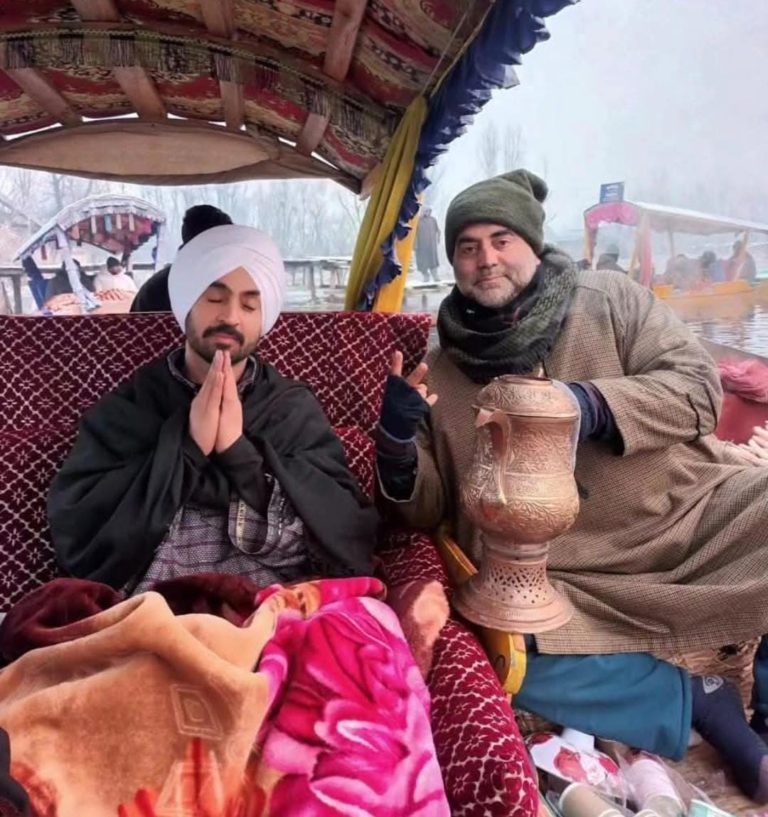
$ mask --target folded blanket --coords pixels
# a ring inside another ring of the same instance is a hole
[[[124,594],[106,585],[88,580],[60,578],[37,588],[14,606],[0,625],[0,657],[3,663],[13,661],[30,650],[70,640],[77,631],[76,623],[87,617],[112,607],[124,599]],[[163,596],[174,614],[205,613],[221,617],[240,627],[255,611],[259,587],[247,577],[230,574],[204,573],[158,582],[151,589]],[[432,664],[435,643],[449,616],[449,605],[442,585],[436,581],[415,580],[399,584],[387,590],[387,602],[397,614],[406,639],[424,678],[428,676]]]
[[[33,649],[0,673],[0,721],[10,736],[13,753],[12,775],[27,789],[35,811],[60,817],[101,817],[112,814],[122,817],[259,817],[347,815],[442,817],[449,814],[430,731],[427,693],[393,612],[382,603],[383,584],[370,578],[311,582],[291,589],[271,588],[260,596],[258,609],[241,627],[208,612],[175,616],[167,601],[156,592],[133,598],[66,627],[68,640]]]

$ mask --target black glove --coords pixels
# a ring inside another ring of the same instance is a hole
[[[417,390],[408,384],[403,377],[389,374],[387,378],[380,417],[380,426],[389,435],[397,440],[408,441],[414,438],[419,424],[429,413],[430,406]]]

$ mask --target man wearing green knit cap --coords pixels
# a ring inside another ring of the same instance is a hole
[[[768,649],[764,638],[756,662],[755,718],[747,724],[736,689],[722,679],[693,676],[653,656],[722,646],[768,633],[768,533],[768,469],[751,466],[713,437],[722,398],[716,364],[669,308],[649,290],[612,271],[577,271],[570,257],[544,242],[546,182],[527,170],[518,170],[473,185],[453,199],[445,220],[446,249],[457,283],[442,303],[437,322],[439,345],[415,371],[403,378],[401,356],[396,355],[387,382],[377,436],[377,473],[384,512],[411,526],[433,528],[448,521],[459,545],[473,560],[479,557],[479,532],[458,501],[461,481],[471,468],[475,436],[473,405],[477,392],[496,375],[540,372],[569,386],[583,411],[575,474],[583,496],[576,526],[552,543],[549,562],[553,579],[577,610],[569,624],[528,641],[528,671],[515,704],[561,724],[677,759],[685,753],[692,725],[723,754],[743,790],[758,801],[768,802]]]

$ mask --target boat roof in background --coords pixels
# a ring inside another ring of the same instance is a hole
[[[283,0],[279,3],[243,0],[3,0],[0,25],[0,163],[139,183],[186,184],[262,178],[332,178],[358,192],[382,158],[403,112],[418,94],[430,93],[478,31],[494,0],[417,2],[405,0]]]
[[[597,204],[584,212],[585,225],[590,229],[596,229],[601,223],[617,223],[635,227],[646,217],[652,230],[660,232],[687,233],[698,235],[712,235],[747,231],[768,234],[768,224],[709,214],[697,211],[648,203],[623,201]]]
[[[28,256],[49,242],[55,241],[59,231],[71,235],[72,228],[84,222],[99,218],[131,215],[158,225],[164,224],[166,220],[164,213],[145,200],[130,196],[103,194],[82,199],[62,209],[59,213],[40,228],[36,233],[23,243],[16,253],[15,260]],[[105,249],[101,244],[88,240],[86,242]],[[116,248],[109,251],[117,251]]]

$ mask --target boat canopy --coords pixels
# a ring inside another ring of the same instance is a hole
[[[428,95],[479,31],[494,0],[426,3],[390,0],[368,3],[363,0],[309,0],[268,3],[254,0],[4,0],[0,30],[0,132],[6,138],[0,149],[2,163],[148,183],[196,183],[258,178],[331,177],[356,190],[381,159],[405,109],[420,94]]]
[[[744,232],[768,234],[768,224],[749,221],[714,215],[692,210],[639,202],[610,202],[596,205],[588,209],[584,215],[587,228],[595,231],[602,223],[617,223],[629,226],[638,226],[645,221],[653,232],[682,233],[701,235],[733,234]]]
[[[361,228],[347,292],[349,308],[370,308],[376,295],[407,267],[407,243],[431,167],[498,89],[517,85],[514,67],[539,43],[549,38],[544,19],[579,0],[375,0],[80,0],[3,0],[0,18],[0,164],[145,184],[207,184],[256,179],[329,178],[358,193],[372,193],[371,215]],[[396,286],[385,308],[396,309]]]
[[[697,211],[661,205],[638,202],[617,201],[600,203],[586,210],[584,214],[585,234],[585,256],[591,262],[593,258],[599,226],[608,223],[619,224],[636,228],[636,241],[630,268],[631,275],[639,266],[639,281],[646,286],[651,286],[653,275],[653,251],[651,234],[662,232],[670,236],[670,253],[674,255],[674,234],[687,234],[707,236],[730,234],[734,235],[743,234],[744,240],[742,252],[746,251],[746,245],[750,235],[754,233],[768,235],[768,224],[709,214]]]
[[[64,208],[53,218],[44,225],[17,250],[16,259],[23,259],[52,244],[57,249],[62,249],[62,241],[66,240],[72,245],[88,244],[117,255],[129,255],[153,236],[158,237],[166,220],[165,215],[157,207],[137,197],[105,194],[88,197]]]

